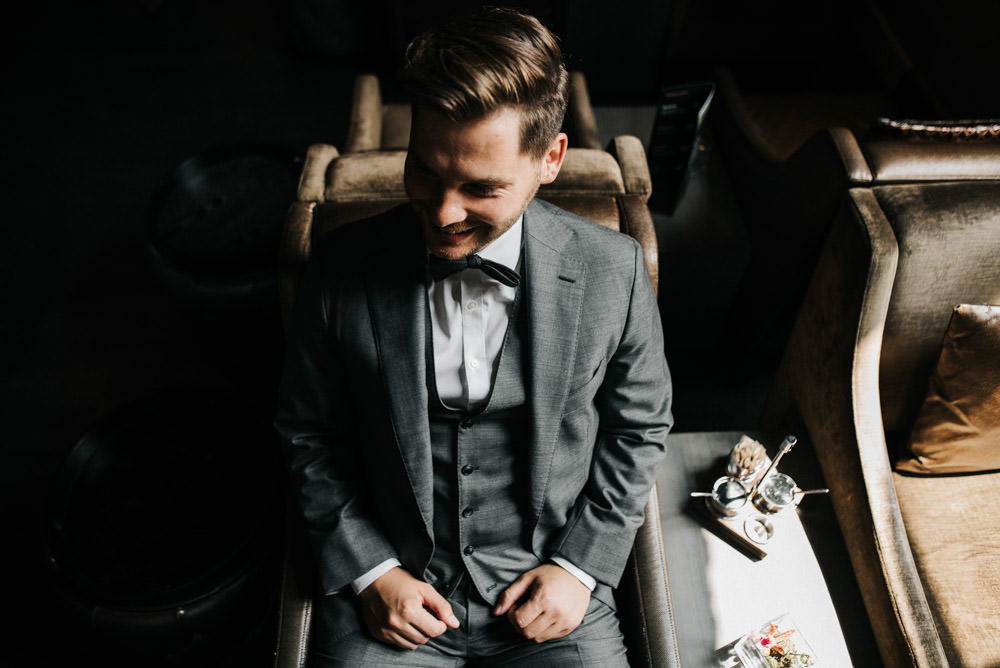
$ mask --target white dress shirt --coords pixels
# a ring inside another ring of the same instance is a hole
[[[438,281],[431,281],[428,287],[428,297],[433,335],[433,344],[436,385],[439,397],[446,407],[467,411],[481,409],[489,396],[517,290],[502,284],[478,269],[465,269]],[[477,255],[521,272],[521,246],[522,220],[520,217],[508,230]]]
[[[504,285],[477,269],[465,269],[438,281],[429,281],[428,298],[432,331],[436,386],[439,397],[446,407],[467,411],[479,410],[489,397],[516,294],[515,288]],[[494,261],[521,272],[522,216],[498,238],[477,254],[484,259]],[[358,593],[387,571],[401,563],[395,559],[389,559],[351,583],[353,590]],[[592,591],[597,583],[591,576],[559,556],[551,559],[573,574]]]

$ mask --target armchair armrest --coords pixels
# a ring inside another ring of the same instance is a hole
[[[313,144],[308,148],[299,181],[297,193],[298,202],[323,202],[324,198],[327,171],[334,159],[339,158],[339,153],[335,146],[325,144]]]
[[[289,208],[279,244],[277,267],[277,276],[280,306],[286,323],[294,298],[295,286],[310,253],[315,207],[324,200],[328,169],[340,155],[336,147],[326,144],[313,144],[308,148],[299,181],[296,201]]]
[[[290,206],[282,232],[277,265],[277,276],[280,305],[284,323],[288,323],[294,299],[295,288],[308,259],[311,246],[311,238],[316,202],[312,201],[294,203]]]
[[[654,289],[658,289],[658,246],[653,219],[647,203],[652,192],[651,178],[644,148],[640,140],[634,136],[620,135],[612,139],[606,149],[617,161],[621,170],[625,194],[619,201],[621,231],[637,239],[643,247],[645,261]]]
[[[314,589],[308,557],[304,526],[300,517],[294,510],[294,501],[289,497],[285,534],[281,585],[274,654],[274,668],[304,668],[307,664],[312,611],[312,598]]]
[[[378,149],[382,144],[383,103],[378,78],[373,74],[361,74],[356,77],[352,101],[350,123],[345,144],[345,153],[352,153]]]
[[[619,591],[619,597],[625,605],[619,606],[622,617],[622,627],[626,637],[630,634],[642,635],[642,639],[633,639],[627,644],[634,650],[629,656],[630,665],[638,667],[659,668],[679,668],[681,664],[674,612],[671,599],[657,488],[653,486],[645,510],[645,522],[639,529]],[[636,649],[646,650],[644,654],[637,654]]]
[[[643,202],[647,202],[652,191],[651,178],[644,148],[641,141],[636,137],[629,135],[620,135],[615,137],[609,142],[606,150],[614,156],[621,168],[626,194],[641,197]]]

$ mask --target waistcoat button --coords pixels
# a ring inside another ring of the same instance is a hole
[[[467,464],[461,468],[461,473],[466,476],[470,475],[478,468]]]
[[[463,518],[467,518],[472,516],[476,510],[470,507],[468,507],[463,510],[461,514]]]
[[[475,420],[468,418],[464,418],[460,423],[460,428],[464,429],[468,429],[475,425]]]
[[[465,547],[463,551],[466,556],[472,555],[475,551],[474,547],[470,545],[469,545]]]

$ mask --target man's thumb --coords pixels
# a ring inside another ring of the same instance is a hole
[[[425,598],[425,606],[431,610],[438,618],[451,628],[458,628],[460,625],[458,618],[454,615],[452,607],[449,603],[442,595],[432,588],[431,589],[430,595]]]
[[[522,574],[506,589],[501,597],[500,601],[493,611],[494,616],[499,616],[508,612],[513,606],[527,591],[530,585],[531,580],[526,574]]]

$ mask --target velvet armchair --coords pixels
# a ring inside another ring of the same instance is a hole
[[[406,202],[402,176],[406,149],[389,147],[408,133],[393,124],[409,123],[408,111],[387,111],[376,97],[377,81],[363,77],[358,79],[348,147],[344,154],[329,145],[313,145],[308,151],[299,185],[298,198],[289,210],[281,247],[278,276],[285,313],[294,299],[295,283],[309,255],[312,241],[338,225],[359,220]],[[655,289],[657,278],[657,243],[651,215],[646,204],[652,189],[642,143],[635,137],[619,136],[610,142],[606,151],[596,148],[570,147],[558,179],[540,189],[539,197],[637,239],[642,246],[648,270]],[[666,567],[657,494],[654,487],[645,508],[646,520],[640,529],[616,598],[632,666],[680,666]],[[288,529],[275,659],[276,668],[304,667],[307,658],[312,594],[311,566],[296,513],[292,511]],[[587,141],[597,141],[588,102],[585,109],[575,112],[593,132]]]

